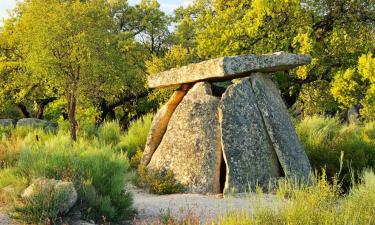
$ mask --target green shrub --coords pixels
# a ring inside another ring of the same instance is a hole
[[[301,123],[297,124],[296,129],[299,136],[304,145],[307,154],[313,167],[319,171],[325,168],[328,177],[333,177],[340,172],[340,179],[343,179],[343,185],[344,189],[348,189],[352,180],[351,173],[352,172],[362,171],[364,168],[369,167],[374,168],[375,164],[375,123],[363,125],[346,125],[342,124],[335,118],[327,118],[314,116],[304,119]],[[343,166],[341,171],[340,158],[343,152]]]
[[[163,194],[170,194],[183,192],[184,188],[184,187],[175,180],[174,174],[171,170],[165,171],[161,171],[148,169],[144,165],[140,165],[138,168],[138,174],[139,176],[137,181],[137,185],[144,188],[148,189],[150,193],[162,195]]]
[[[27,146],[22,150],[19,161],[17,165],[17,170],[19,174],[29,179],[43,177],[59,180],[64,180],[73,182],[78,192],[79,200],[79,206],[86,218],[98,220],[104,216],[110,220],[120,220],[131,215],[132,211],[132,197],[129,193],[124,191],[124,186],[126,181],[129,177],[128,173],[129,165],[126,155],[120,154],[116,154],[112,151],[110,146],[101,146],[93,141],[80,140],[73,143],[68,135],[60,133],[59,135],[43,142],[37,142],[32,145]]]
[[[22,142],[18,138],[2,136],[0,140],[0,169],[10,167],[15,165],[19,157],[20,151],[21,145],[22,147]]]
[[[114,121],[110,122],[106,122],[98,128],[98,138],[101,143],[109,145],[109,144],[114,146],[118,144],[120,142],[121,132],[120,126],[119,126],[118,122]]]
[[[128,130],[126,134],[121,138],[121,142],[120,143],[116,148],[117,149],[124,152],[128,152],[127,153],[130,159],[131,158],[136,154],[137,149],[144,149],[147,140],[147,136],[151,126],[153,115],[154,114],[147,114],[137,120],[136,120],[130,125]]]
[[[5,169],[0,169],[0,203],[7,204],[12,203],[16,197],[16,196],[20,194],[22,190],[26,187],[28,182],[26,178],[17,174],[17,171],[13,168],[7,168]]]
[[[94,124],[86,123],[80,126],[80,128],[79,133],[78,133],[80,137],[82,137],[86,139],[92,139],[97,137],[98,135],[98,127]]]
[[[18,220],[36,223],[39,224],[50,224],[54,223],[60,214],[59,210],[64,203],[68,197],[67,193],[63,190],[54,190],[48,191],[44,188],[39,185],[35,185],[35,194],[26,199],[19,200],[14,207],[11,212],[12,217]]]

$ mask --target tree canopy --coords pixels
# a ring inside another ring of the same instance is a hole
[[[375,0],[200,0],[195,0],[190,6],[177,8],[172,16],[164,13],[156,0],[141,0],[137,5],[129,5],[126,0],[107,1],[99,0],[25,0],[17,5],[10,18],[5,20],[0,30],[0,113],[1,117],[46,117],[53,120],[68,119],[73,137],[85,118],[98,124],[107,119],[118,119],[124,129],[135,118],[155,109],[170,96],[172,89],[160,90],[148,90],[146,78],[151,74],[190,63],[222,56],[246,54],[260,54],[281,51],[311,55],[313,60],[310,65],[286,72],[274,74],[273,79],[278,83],[288,107],[298,108],[304,115],[319,114],[333,115],[354,105],[361,105],[360,113],[364,119],[371,120],[375,118],[374,54],[375,44]],[[21,112],[17,116],[15,110]]]

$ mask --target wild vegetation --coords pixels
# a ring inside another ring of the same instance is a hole
[[[219,224],[374,224],[375,180],[373,170],[375,166],[375,16],[374,0],[195,0],[187,6],[177,8],[171,16],[163,12],[157,0],[140,0],[138,4],[131,5],[125,0],[106,1],[98,0],[25,0],[19,2],[8,18],[0,25],[0,118],[37,118],[59,123],[57,131],[28,128],[0,127],[0,204],[6,205],[10,215],[23,221],[43,224],[56,221],[60,217],[55,208],[64,196],[60,193],[42,193],[31,200],[23,200],[19,195],[34,179],[42,177],[70,181],[78,191],[78,208],[86,219],[92,219],[98,222],[120,221],[133,216],[132,197],[125,185],[131,182],[158,194],[175,193],[183,189],[168,171],[148,171],[139,165],[153,114],[171,95],[174,88],[150,90],[146,82],[149,75],[175,67],[223,56],[246,54],[260,54],[281,51],[311,55],[313,60],[310,65],[272,75],[295,122],[296,130],[317,173],[315,185],[308,187],[280,186],[276,193],[282,199],[286,199],[277,212],[264,208],[255,211],[254,216],[237,212],[221,217]],[[162,218],[165,224],[196,224],[200,221],[193,216],[185,221],[178,221],[174,218]]]

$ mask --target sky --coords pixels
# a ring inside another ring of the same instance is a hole
[[[174,9],[175,9],[180,6],[187,6],[193,0],[159,0],[158,2],[160,3],[161,7],[162,10],[169,14],[173,13]],[[12,10],[15,6],[16,4],[16,0],[0,0],[0,25],[2,22],[2,20],[8,16],[8,10]],[[131,4],[136,4],[140,1],[138,0],[129,0],[130,5]]]

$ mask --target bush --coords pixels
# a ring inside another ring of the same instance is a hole
[[[333,178],[337,173],[341,173],[340,179],[343,179],[344,184],[343,185],[344,189],[348,189],[351,182],[351,172],[362,171],[365,167],[375,168],[375,123],[369,123],[364,126],[358,125],[343,125],[335,118],[315,117],[305,118],[301,123],[297,124],[296,129],[299,136],[304,145],[307,154],[313,167],[319,171],[325,168],[328,177]],[[341,169],[340,159],[343,152],[343,164]]]
[[[139,176],[137,181],[137,185],[140,187],[147,188],[151,193],[156,194],[162,195],[163,194],[170,194],[183,192],[184,188],[183,186],[176,181],[174,177],[174,173],[171,171],[164,171],[152,170],[147,168],[143,165],[138,166],[138,174]]]
[[[98,132],[98,138],[101,143],[109,145],[113,145],[113,146],[117,145],[120,141],[121,134],[121,130],[119,125],[117,121],[114,121],[110,122],[106,122],[101,126],[99,127]]]
[[[136,154],[137,149],[144,149],[147,139],[148,133],[150,129],[152,121],[153,115],[154,114],[147,114],[137,120],[136,120],[130,125],[128,130],[126,134],[122,137],[121,141],[117,147],[116,148],[121,151],[126,152],[127,152],[128,155],[130,159],[131,158]]]
[[[113,153],[110,146],[101,146],[97,143],[90,141],[80,140],[76,143],[71,141],[68,135],[60,133],[60,134],[43,142],[37,142],[32,145],[26,147],[22,150],[19,161],[16,168],[20,175],[29,179],[41,177],[52,179],[69,181],[73,182],[77,190],[79,198],[79,206],[82,211],[85,218],[99,220],[104,216],[110,220],[118,221],[131,215],[132,211],[132,198],[130,194],[123,189],[126,181],[129,177],[128,173],[129,165],[126,155]]]
[[[63,189],[46,191],[46,188],[44,188],[39,185],[35,185],[35,194],[26,199],[22,199],[22,201],[18,201],[15,206],[11,213],[11,216],[16,219],[29,222],[34,222],[40,224],[50,224],[54,223],[60,214],[61,205],[63,205],[67,200],[67,193]]]

